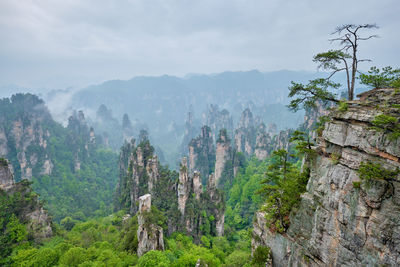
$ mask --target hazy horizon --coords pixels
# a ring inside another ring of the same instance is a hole
[[[137,76],[159,76],[164,74],[181,77],[191,73],[207,74],[228,71],[243,71],[256,69],[264,72],[287,70],[315,72],[317,68],[312,61],[313,54],[332,48],[328,40],[336,26],[348,23],[377,23],[380,28],[369,33],[378,34],[381,38],[370,40],[360,45],[360,56],[371,58],[374,62],[360,65],[362,71],[374,65],[398,67],[400,56],[397,51],[400,41],[398,35],[400,6],[396,0],[373,1],[339,1],[327,7],[325,1],[240,1],[203,1],[199,2],[185,1],[76,1],[60,2],[46,1],[24,2],[4,0],[0,2],[0,31],[2,38],[0,45],[0,85],[15,84],[23,87],[34,88],[64,89],[69,87],[78,88],[115,79],[127,80]]]

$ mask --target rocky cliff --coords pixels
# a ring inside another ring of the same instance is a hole
[[[45,106],[43,101],[33,95],[27,94],[12,95],[11,99],[5,98],[0,101],[2,112],[0,112],[0,157],[7,157],[10,161],[10,167],[13,171],[17,180],[26,179],[31,179],[33,175],[46,174],[51,174],[53,167],[53,163],[48,154],[47,149],[48,144],[51,134],[47,129],[47,125],[51,124],[52,120],[49,112]]]
[[[138,209],[136,202],[140,196],[149,193],[153,193],[154,186],[159,177],[159,163],[156,155],[153,155],[154,149],[150,144],[148,140],[144,140],[137,146],[135,146],[135,141],[133,138],[130,143],[126,143],[121,149],[119,165],[120,173],[120,180],[117,189],[117,194],[119,198],[117,205],[119,206],[123,203],[123,207],[129,208],[130,213],[135,214]]]
[[[399,90],[389,89],[376,89],[361,95],[361,100],[349,102],[346,107],[330,113],[331,120],[327,122],[315,148],[316,156],[309,161],[311,173],[306,192],[302,196],[299,209],[290,215],[290,226],[285,234],[274,233],[266,227],[264,215],[258,212],[255,220],[252,243],[253,249],[260,245],[271,247],[273,266],[398,266],[400,262],[400,194],[400,178],[399,173],[400,163],[399,112],[400,96]]]
[[[181,214],[181,223],[184,227],[181,229],[192,235],[195,239],[198,242],[203,234],[207,234],[222,236],[224,231],[224,220],[225,202],[222,191],[217,188],[216,181],[213,173],[209,175],[205,192],[203,189],[200,178],[200,172],[195,171],[192,175],[188,173],[186,158],[183,158],[181,164],[177,193],[178,197],[179,210]],[[210,221],[210,217],[215,218]]]
[[[270,154],[272,149],[271,145],[272,141],[271,135],[267,131],[267,129],[264,123],[262,123],[258,126],[254,152],[254,153],[258,160],[265,160]]]
[[[226,168],[231,168],[233,167],[232,162],[233,157],[230,139],[228,135],[227,130],[223,129],[222,129],[219,134],[218,139],[216,145],[216,151],[215,174],[215,181],[216,185],[220,185],[220,180],[222,177],[224,173],[224,171],[227,172]]]
[[[235,131],[234,141],[235,139],[235,148],[237,152],[241,152],[248,156],[252,155],[254,151],[255,144],[256,138],[256,127],[252,112],[248,108],[243,111],[237,128]]]
[[[2,206],[5,210],[2,210],[3,217],[1,223],[1,227],[9,221],[9,216],[8,212],[12,212],[19,220],[19,221],[25,225],[34,242],[39,243],[45,239],[52,236],[53,232],[51,219],[48,215],[39,199],[37,194],[33,192],[30,186],[30,182],[26,180],[17,183],[15,182],[7,160],[0,158],[0,195],[2,202]]]
[[[218,105],[214,105],[212,104],[208,106],[207,110],[203,115],[203,125],[206,125],[210,127],[212,134],[213,140],[217,140],[218,135],[221,129],[226,129],[228,136],[231,137],[233,133],[233,120],[228,110],[224,109],[220,111]]]
[[[194,139],[193,138],[189,144],[189,173],[196,171],[200,172],[202,179],[202,183],[205,184],[207,180],[208,175],[212,173],[215,163],[215,150],[214,143],[211,130],[209,126],[202,126],[200,135]]]
[[[250,157],[254,154],[259,160],[263,160],[270,155],[271,151],[281,148],[285,148],[289,142],[289,135],[290,131],[286,130],[276,133],[277,129],[275,124],[269,124],[268,127],[264,124],[260,118],[253,118],[253,115],[250,109],[245,109],[242,114],[236,130],[234,138],[235,150],[242,153],[247,157]]]
[[[153,223],[150,218],[151,212],[151,194],[147,194],[139,197],[138,224],[138,228],[137,233],[138,243],[137,254],[139,257],[151,250],[164,250],[164,246],[163,229],[158,225]]]
[[[185,232],[194,237],[195,241],[199,242],[202,235],[222,235],[224,226],[224,215],[225,205],[222,192],[215,185],[215,179],[207,180],[207,187],[204,192],[199,171],[189,172],[187,159],[183,158],[181,164],[179,174],[164,167],[159,163],[156,156],[152,156],[154,151],[148,141],[142,142],[136,147],[134,142],[125,145],[121,150],[120,163],[120,179],[116,194],[116,203],[119,208],[127,210],[133,215],[138,211],[137,202],[140,196],[146,194],[151,194],[154,207],[163,212],[167,220],[167,235],[177,231]]]
[[[122,119],[122,123],[123,141],[125,142],[129,142],[134,138],[134,134],[135,135],[133,126],[130,120],[128,115],[126,114],[124,114]]]
[[[194,115],[193,106],[190,106],[185,122],[184,133],[183,139],[180,147],[180,151],[181,155],[187,156],[188,154],[187,148],[191,140],[193,139],[199,134],[200,128],[197,124],[195,120]]]

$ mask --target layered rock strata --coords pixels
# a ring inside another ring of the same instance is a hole
[[[349,102],[347,111],[335,111],[330,114],[331,120],[325,124],[324,129],[316,147],[317,156],[310,162],[311,174],[306,191],[303,195],[298,211],[290,216],[291,224],[285,235],[271,232],[266,226],[263,213],[257,213],[254,225],[252,244],[253,249],[260,245],[271,247],[273,266],[400,266],[400,176],[393,173],[393,177],[373,177],[370,181],[360,180],[360,163],[374,164],[383,170],[395,170],[400,168],[400,139],[388,128],[380,130],[375,121],[378,115],[385,114],[394,118],[399,122],[400,114],[398,107],[400,103],[400,93],[393,89],[376,89],[362,95],[362,100]]]

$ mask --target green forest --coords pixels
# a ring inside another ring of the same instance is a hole
[[[209,266],[262,266],[269,257],[268,247],[259,247],[251,258],[251,231],[254,213],[264,205],[271,205],[278,200],[286,203],[282,211],[276,211],[269,221],[281,230],[289,224],[282,221],[299,200],[299,196],[305,189],[306,180],[302,179],[300,173],[299,151],[304,142],[294,141],[297,145],[290,155],[286,150],[275,151],[272,156],[263,161],[258,160],[254,157],[246,160],[243,156],[238,173],[229,186],[225,185],[226,211],[225,235],[221,237],[212,236],[209,231],[197,241],[184,233],[175,232],[165,238],[165,251],[150,251],[138,259],[136,253],[138,242],[137,232],[138,224],[137,216],[125,219],[127,209],[123,208],[117,212],[113,212],[112,197],[116,181],[117,154],[100,148],[92,151],[90,155],[90,161],[81,165],[81,169],[75,173],[69,167],[71,163],[65,145],[66,140],[60,139],[50,140],[50,151],[56,155],[55,170],[51,176],[45,175],[34,178],[32,183],[18,182],[24,186],[36,188],[47,209],[54,219],[52,226],[54,234],[52,238],[37,243],[29,234],[23,222],[18,219],[18,215],[31,200],[33,192],[21,196],[18,192],[12,195],[2,194],[2,217],[1,246],[8,249],[3,250],[2,264],[13,266],[194,266],[198,261]],[[153,221],[160,225],[165,225],[167,214],[154,207],[155,211],[150,214]],[[153,150],[146,141],[140,147],[149,153],[149,158]],[[162,171],[174,181],[176,174],[171,175],[167,168],[163,167]],[[287,169],[286,173],[282,172],[282,166]],[[168,192],[159,192],[166,197]],[[166,204],[155,204],[161,207]]]

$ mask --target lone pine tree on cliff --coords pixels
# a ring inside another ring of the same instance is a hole
[[[365,61],[371,61],[368,59],[358,59],[359,45],[361,41],[365,41],[377,37],[376,35],[361,36],[361,31],[375,29],[379,27],[375,24],[362,24],[358,25],[352,24],[346,24],[336,28],[332,35],[339,35],[336,38],[330,39],[331,43],[339,43],[340,48],[336,50],[330,50],[318,54],[314,56],[313,61],[318,64],[318,68],[329,72],[328,78],[320,78],[309,81],[306,85],[299,83],[293,82],[289,88],[289,97],[295,97],[289,105],[289,109],[296,111],[302,107],[307,108],[313,108],[318,100],[324,103],[331,102],[340,102],[332,91],[341,87],[341,85],[330,80],[337,73],[342,71],[346,73],[347,83],[347,90],[348,100],[354,100],[354,88],[356,77],[358,70],[358,64]]]

